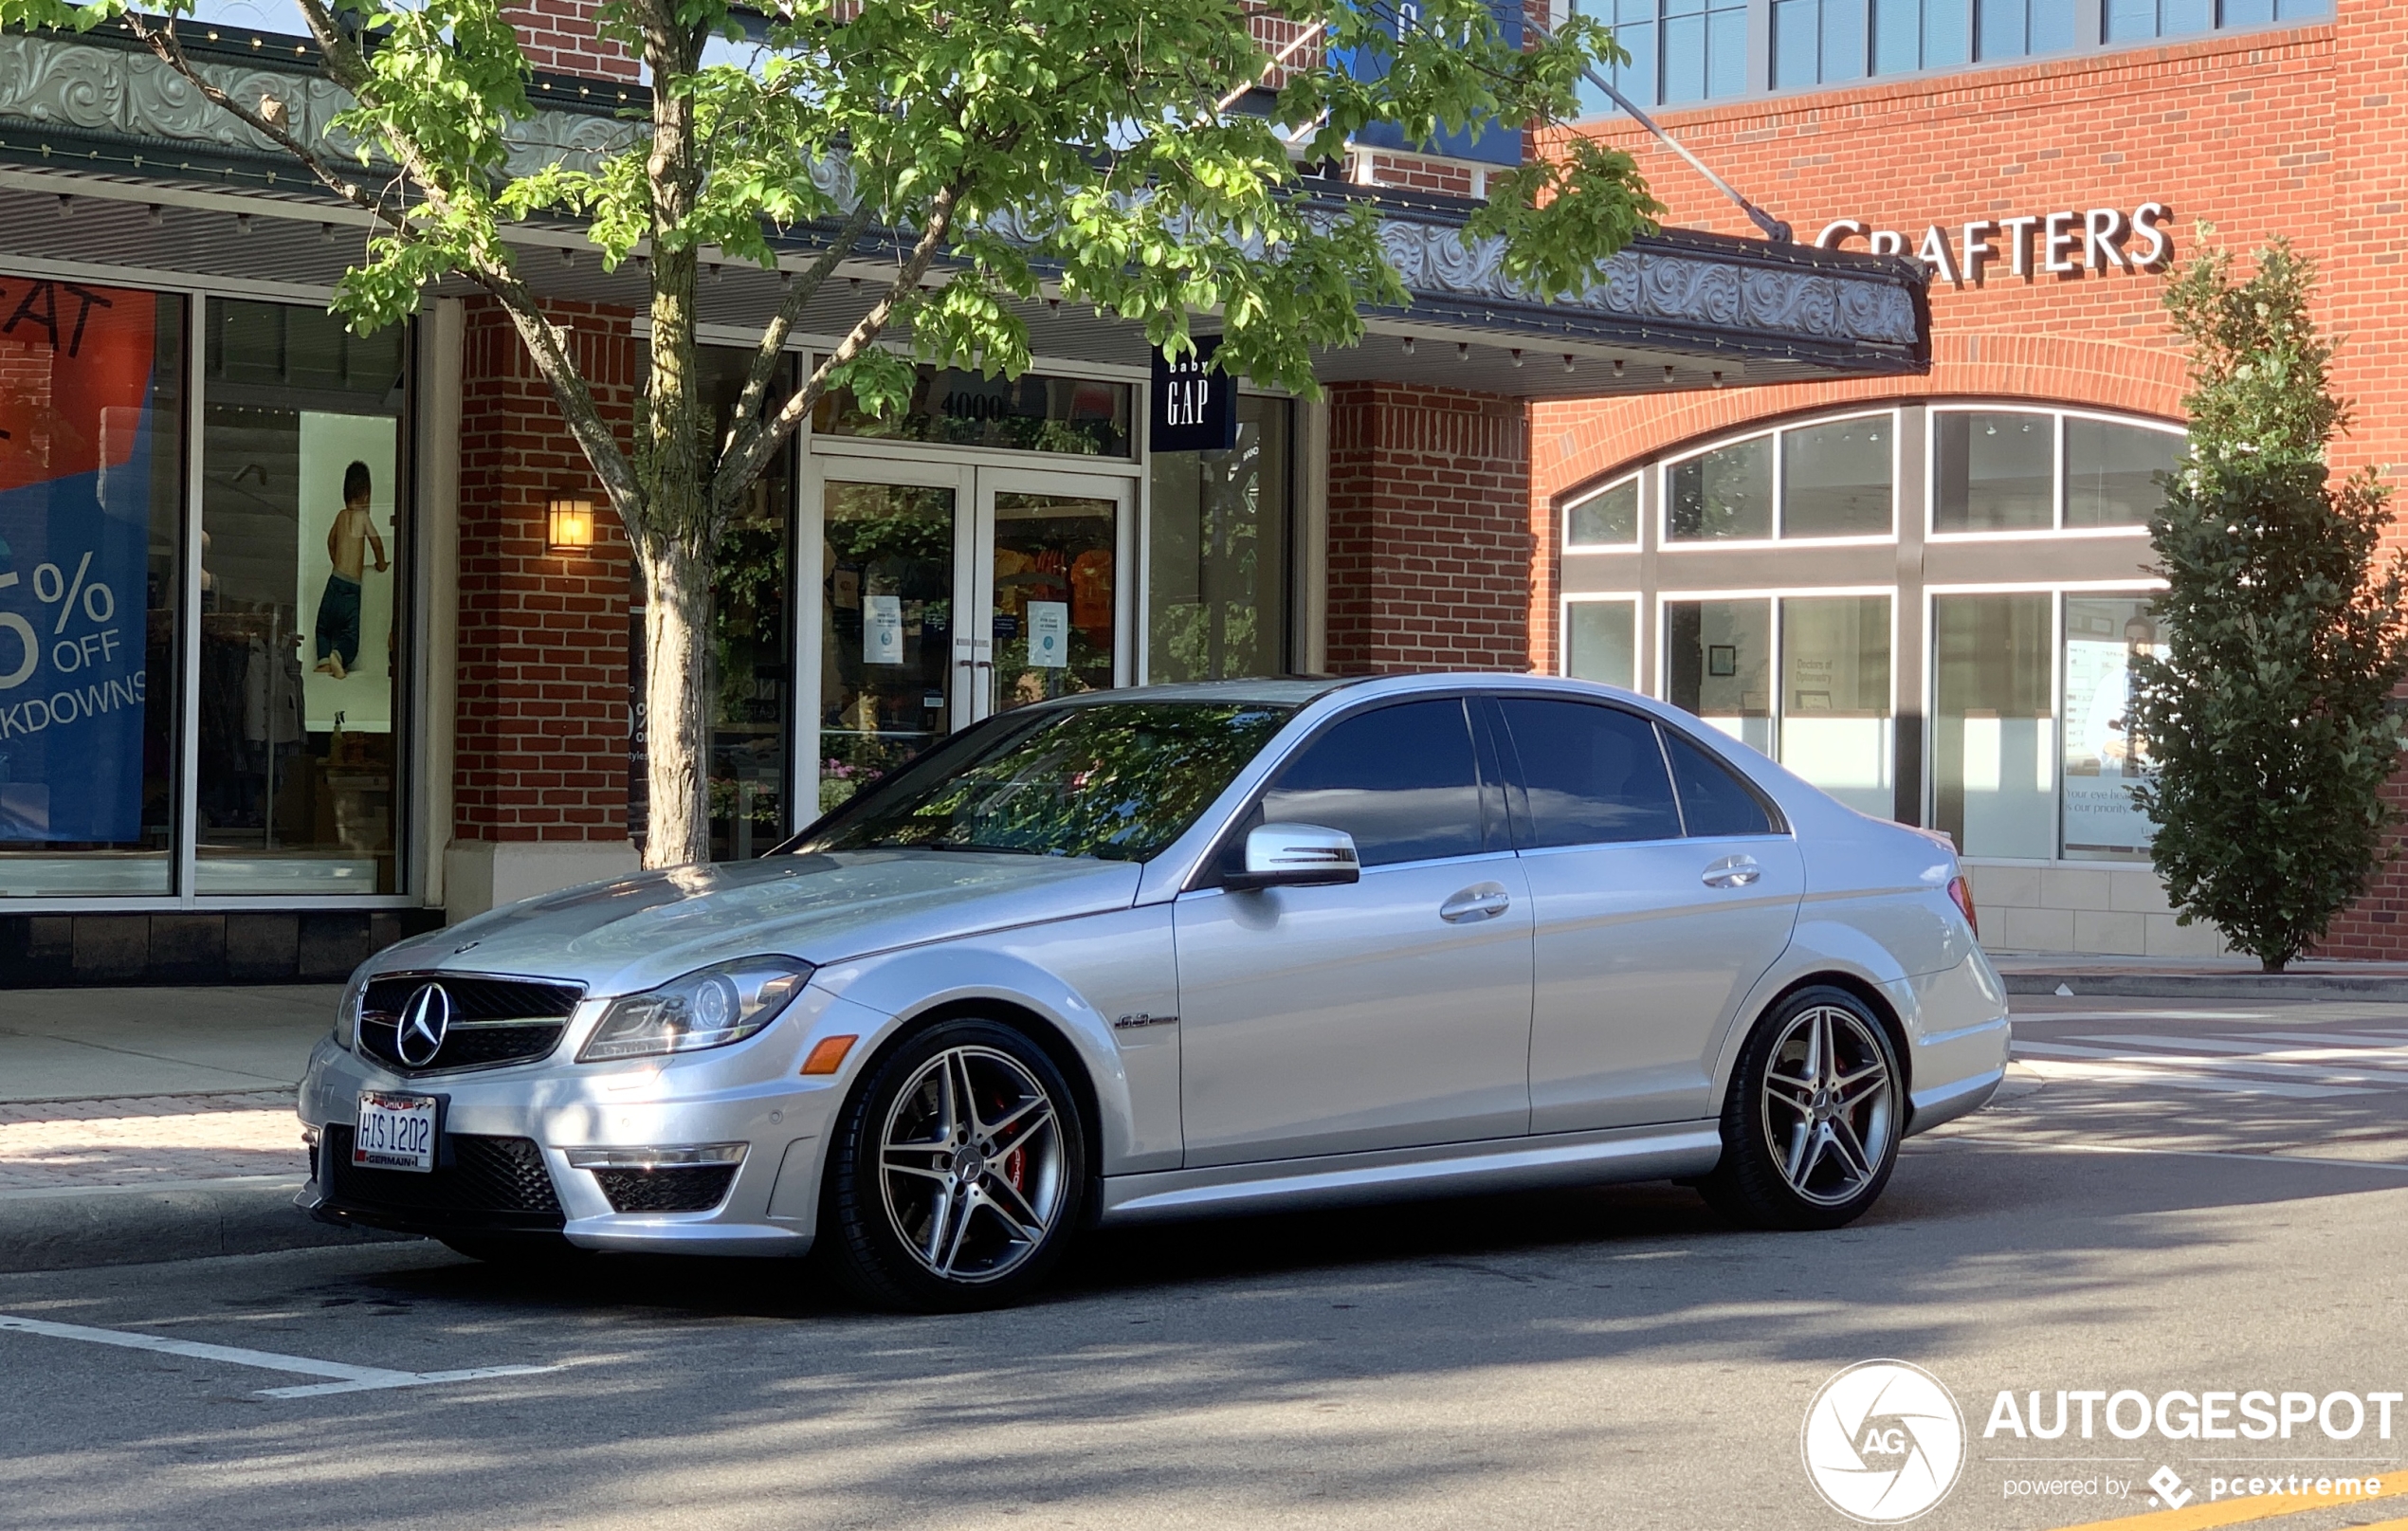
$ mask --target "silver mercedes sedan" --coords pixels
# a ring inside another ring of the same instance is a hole
[[[497,1261],[608,1250],[814,1256],[867,1301],[921,1310],[996,1304],[1028,1293],[1081,1229],[1105,1223],[1566,1184],[1674,1178],[1745,1226],[1828,1230],[1863,1213],[1890,1177],[1902,1139],[1983,1105],[2003,1078],[2010,1029],[2002,985],[1978,944],[1969,895],[1944,839],[1861,815],[1672,707],[1588,683],[1498,674],[1251,682],[1100,692],[1007,712],[948,738],[758,861],[643,873],[530,900],[388,949],[358,971],[300,1090],[316,1160],[302,1204],[329,1220],[428,1234]]]

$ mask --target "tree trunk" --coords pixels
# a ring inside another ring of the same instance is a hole
[[[672,540],[657,548],[638,551],[647,594],[645,647],[648,804],[648,819],[644,862],[650,868],[709,860],[708,803],[710,560]]]

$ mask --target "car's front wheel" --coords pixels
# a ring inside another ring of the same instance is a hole
[[[847,1105],[832,1141],[824,1197],[820,1245],[838,1278],[856,1294],[881,1305],[933,1311],[959,1310],[1010,1303],[1034,1286],[1057,1260],[1076,1225],[1085,1183],[1085,1138],[1075,1096],[1051,1058],[1021,1033],[995,1022],[963,1020],[942,1023],[907,1040],[879,1063]]]
[[[1893,1170],[1906,1116],[1904,1082],[1888,1031],[1861,1000],[1842,989],[1816,986],[1794,993],[1760,1018],[1742,1048],[1722,1114],[1723,1159],[1699,1187],[1718,1212],[1744,1225],[1783,1229],[1832,1229],[1852,1222],[1876,1200]]]

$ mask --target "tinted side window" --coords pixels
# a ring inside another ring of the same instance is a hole
[[[1350,833],[1365,867],[1409,861],[1472,854],[1482,850],[1481,793],[1466,708],[1458,699],[1404,703],[1347,719],[1312,742],[1281,775],[1262,802],[1262,821],[1317,824]]]
[[[1674,729],[1663,730],[1687,832],[1691,836],[1734,836],[1774,832],[1770,816],[1760,798],[1724,765]]]
[[[1681,837],[1682,826],[1654,730],[1647,720],[1614,708],[1582,702],[1507,698],[1499,702],[1519,756],[1535,848]]]

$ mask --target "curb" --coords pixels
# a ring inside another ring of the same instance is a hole
[[[0,1273],[44,1271],[246,1254],[390,1240],[406,1236],[319,1223],[294,1204],[295,1194],[307,1182],[302,1176],[271,1176],[134,1186],[61,1188],[0,1193]]]
[[[2058,995],[2061,988],[2073,996],[2224,999],[2264,1001],[2334,999],[2408,1002],[2408,977],[2299,973],[2288,974],[2159,974],[2022,971],[2000,974],[2008,994]]]

